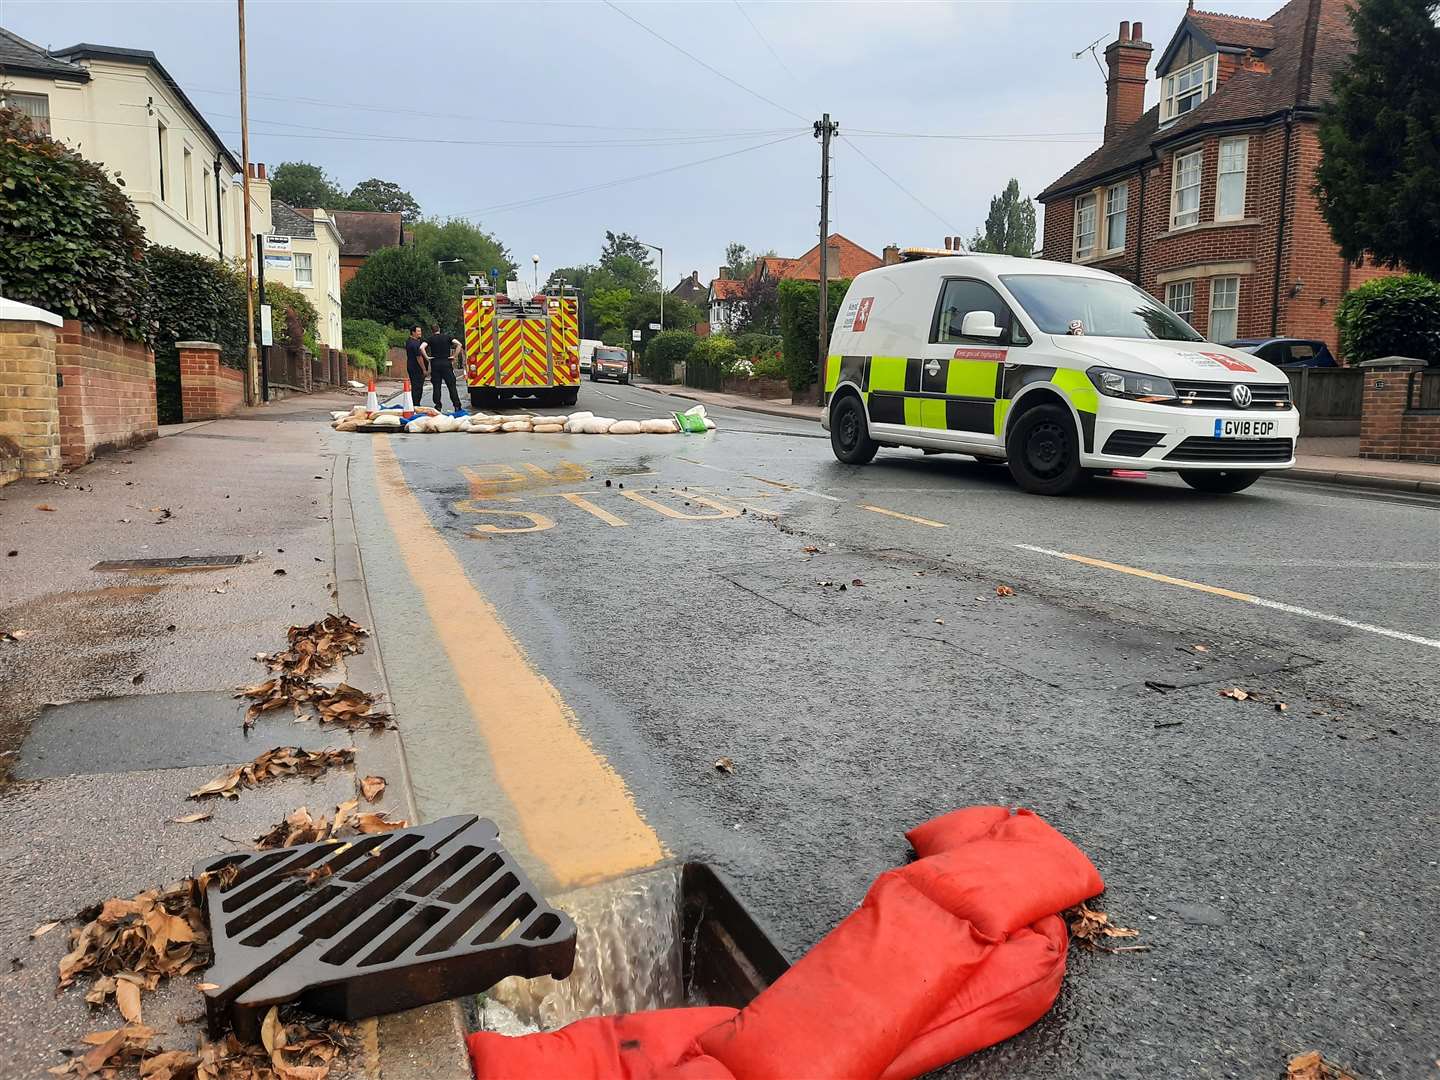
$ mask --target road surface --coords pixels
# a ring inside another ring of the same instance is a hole
[[[959,805],[1006,802],[1034,808],[1089,853],[1108,884],[1101,906],[1153,950],[1112,956],[1073,950],[1057,1008],[1025,1034],[951,1070],[966,1077],[1249,1077],[1279,1075],[1288,1055],[1315,1048],[1373,1080],[1436,1075],[1440,1046],[1440,844],[1440,779],[1435,700],[1440,700],[1440,500],[1268,480],[1237,496],[1201,496],[1172,477],[1103,481],[1082,496],[1052,500],[1020,493],[1003,467],[897,449],[858,469],[838,464],[816,424],[713,409],[720,430],[707,436],[331,436],[329,444],[350,456],[350,486],[380,641],[423,814],[488,812],[546,888],[594,880],[675,854],[716,865],[793,959],[853,908],[874,876],[906,859],[905,828]],[[617,418],[662,415],[675,402],[639,388],[585,384],[580,407]]]

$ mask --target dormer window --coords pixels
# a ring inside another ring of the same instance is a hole
[[[1200,105],[1215,90],[1217,74],[1217,55],[1211,54],[1194,63],[1170,73],[1164,77],[1163,86],[1161,120],[1162,124],[1169,124]]]

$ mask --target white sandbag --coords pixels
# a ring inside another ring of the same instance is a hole
[[[428,416],[420,416],[404,426],[404,430],[408,433],[431,433],[435,430],[433,426],[436,418]]]
[[[488,434],[500,432],[502,427],[497,424],[471,424],[468,430],[472,433]]]
[[[501,430],[508,433],[513,432],[531,432],[534,426],[528,421],[510,421],[501,425]]]
[[[567,415],[564,422],[571,423],[592,418],[595,414],[590,411],[580,411]]]
[[[706,417],[706,412],[704,404],[699,404],[685,411],[685,415],[701,417]]]
[[[350,412],[342,410],[343,411],[332,411],[330,414],[333,421],[337,421],[347,416],[351,415]]]
[[[707,417],[703,417],[705,425],[707,430],[714,430],[716,426],[715,422]]]
[[[534,423],[534,417],[530,414],[518,413],[516,414],[502,414],[496,419],[501,423],[512,423],[517,422]]]
[[[641,429],[643,433],[660,434],[676,433],[679,429],[674,420],[669,418],[647,419],[641,422]]]
[[[560,433],[564,432],[565,428],[564,424],[554,423],[548,423],[546,424],[534,424],[532,430],[536,433]]]
[[[589,434],[605,434],[616,421],[614,418],[598,417],[592,417],[580,422],[579,432]]]
[[[608,433],[614,435],[631,435],[640,434],[642,430],[640,422],[633,420],[619,420],[610,426]]]
[[[457,418],[443,414],[430,419],[431,431],[438,433],[447,433],[459,430],[461,421]]]
[[[399,414],[394,412],[382,412],[373,417],[370,422],[372,425],[389,428],[399,428],[401,425],[401,418]]]

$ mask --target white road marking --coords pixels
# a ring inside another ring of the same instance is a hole
[[[1173,577],[1125,565],[1026,544],[1015,544],[1019,549],[1127,574],[1229,598],[1261,607],[1331,623],[1440,650],[1440,641],[1410,633],[1364,623],[1344,617],[1279,602],[1248,594]]]

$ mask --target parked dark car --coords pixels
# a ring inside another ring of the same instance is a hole
[[[1269,339],[1241,339],[1222,343],[1227,346],[1251,353],[1282,369],[1333,367],[1340,366],[1324,342],[1304,339],[1273,338]]]
[[[622,384],[630,382],[630,370],[628,352],[622,348],[603,346],[598,346],[594,349],[589,376],[591,381],[599,381],[603,379],[613,379]]]

